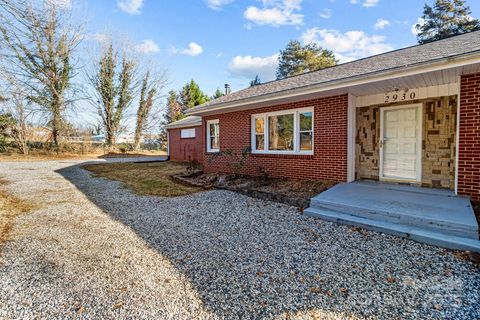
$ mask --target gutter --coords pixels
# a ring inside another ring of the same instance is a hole
[[[452,68],[480,62],[479,54],[480,50],[471,52],[446,58],[443,58],[427,62],[418,63],[403,67],[397,67],[350,77],[313,84],[291,89],[287,89],[252,97],[243,98],[225,103],[203,108],[199,107],[187,110],[185,114],[192,115],[200,115],[231,108],[264,102],[273,102],[277,100],[296,97],[304,95],[323,92],[331,90],[342,89],[347,87],[395,78],[442,70],[448,68]]]

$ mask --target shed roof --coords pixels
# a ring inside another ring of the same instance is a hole
[[[202,118],[198,116],[188,116],[184,118],[166,125],[164,127],[167,129],[183,128],[190,127],[201,126],[202,124]]]

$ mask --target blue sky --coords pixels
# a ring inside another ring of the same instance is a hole
[[[167,70],[169,81],[168,89],[178,89],[191,78],[195,79],[206,93],[212,94],[217,87],[223,89],[223,83],[230,83],[234,91],[248,86],[250,80],[258,73],[263,81],[273,80],[276,64],[276,55],[292,38],[305,42],[316,42],[326,48],[334,51],[338,58],[343,62],[415,44],[416,40],[411,28],[418,20],[422,13],[424,1],[412,0],[393,1],[387,0],[198,0],[50,0],[67,3],[71,7],[77,18],[83,21],[88,34],[87,41],[96,42],[106,32],[119,36],[126,35],[134,44],[135,50]],[[474,17],[480,17],[480,1],[466,0]],[[425,0],[430,6],[434,0]]]

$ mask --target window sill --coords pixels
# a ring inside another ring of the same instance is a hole
[[[209,154],[213,154],[218,153],[221,151],[218,149],[210,149],[212,150],[207,150],[206,153]]]
[[[253,152],[252,151],[251,156],[261,158],[284,158],[303,159],[313,159],[314,157],[314,153],[265,153]]]

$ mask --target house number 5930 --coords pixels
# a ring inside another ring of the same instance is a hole
[[[414,91],[406,91],[402,92],[400,91],[396,92],[386,93],[385,96],[384,102],[387,103],[391,103],[395,102],[404,101],[414,100],[416,97],[416,92]]]

